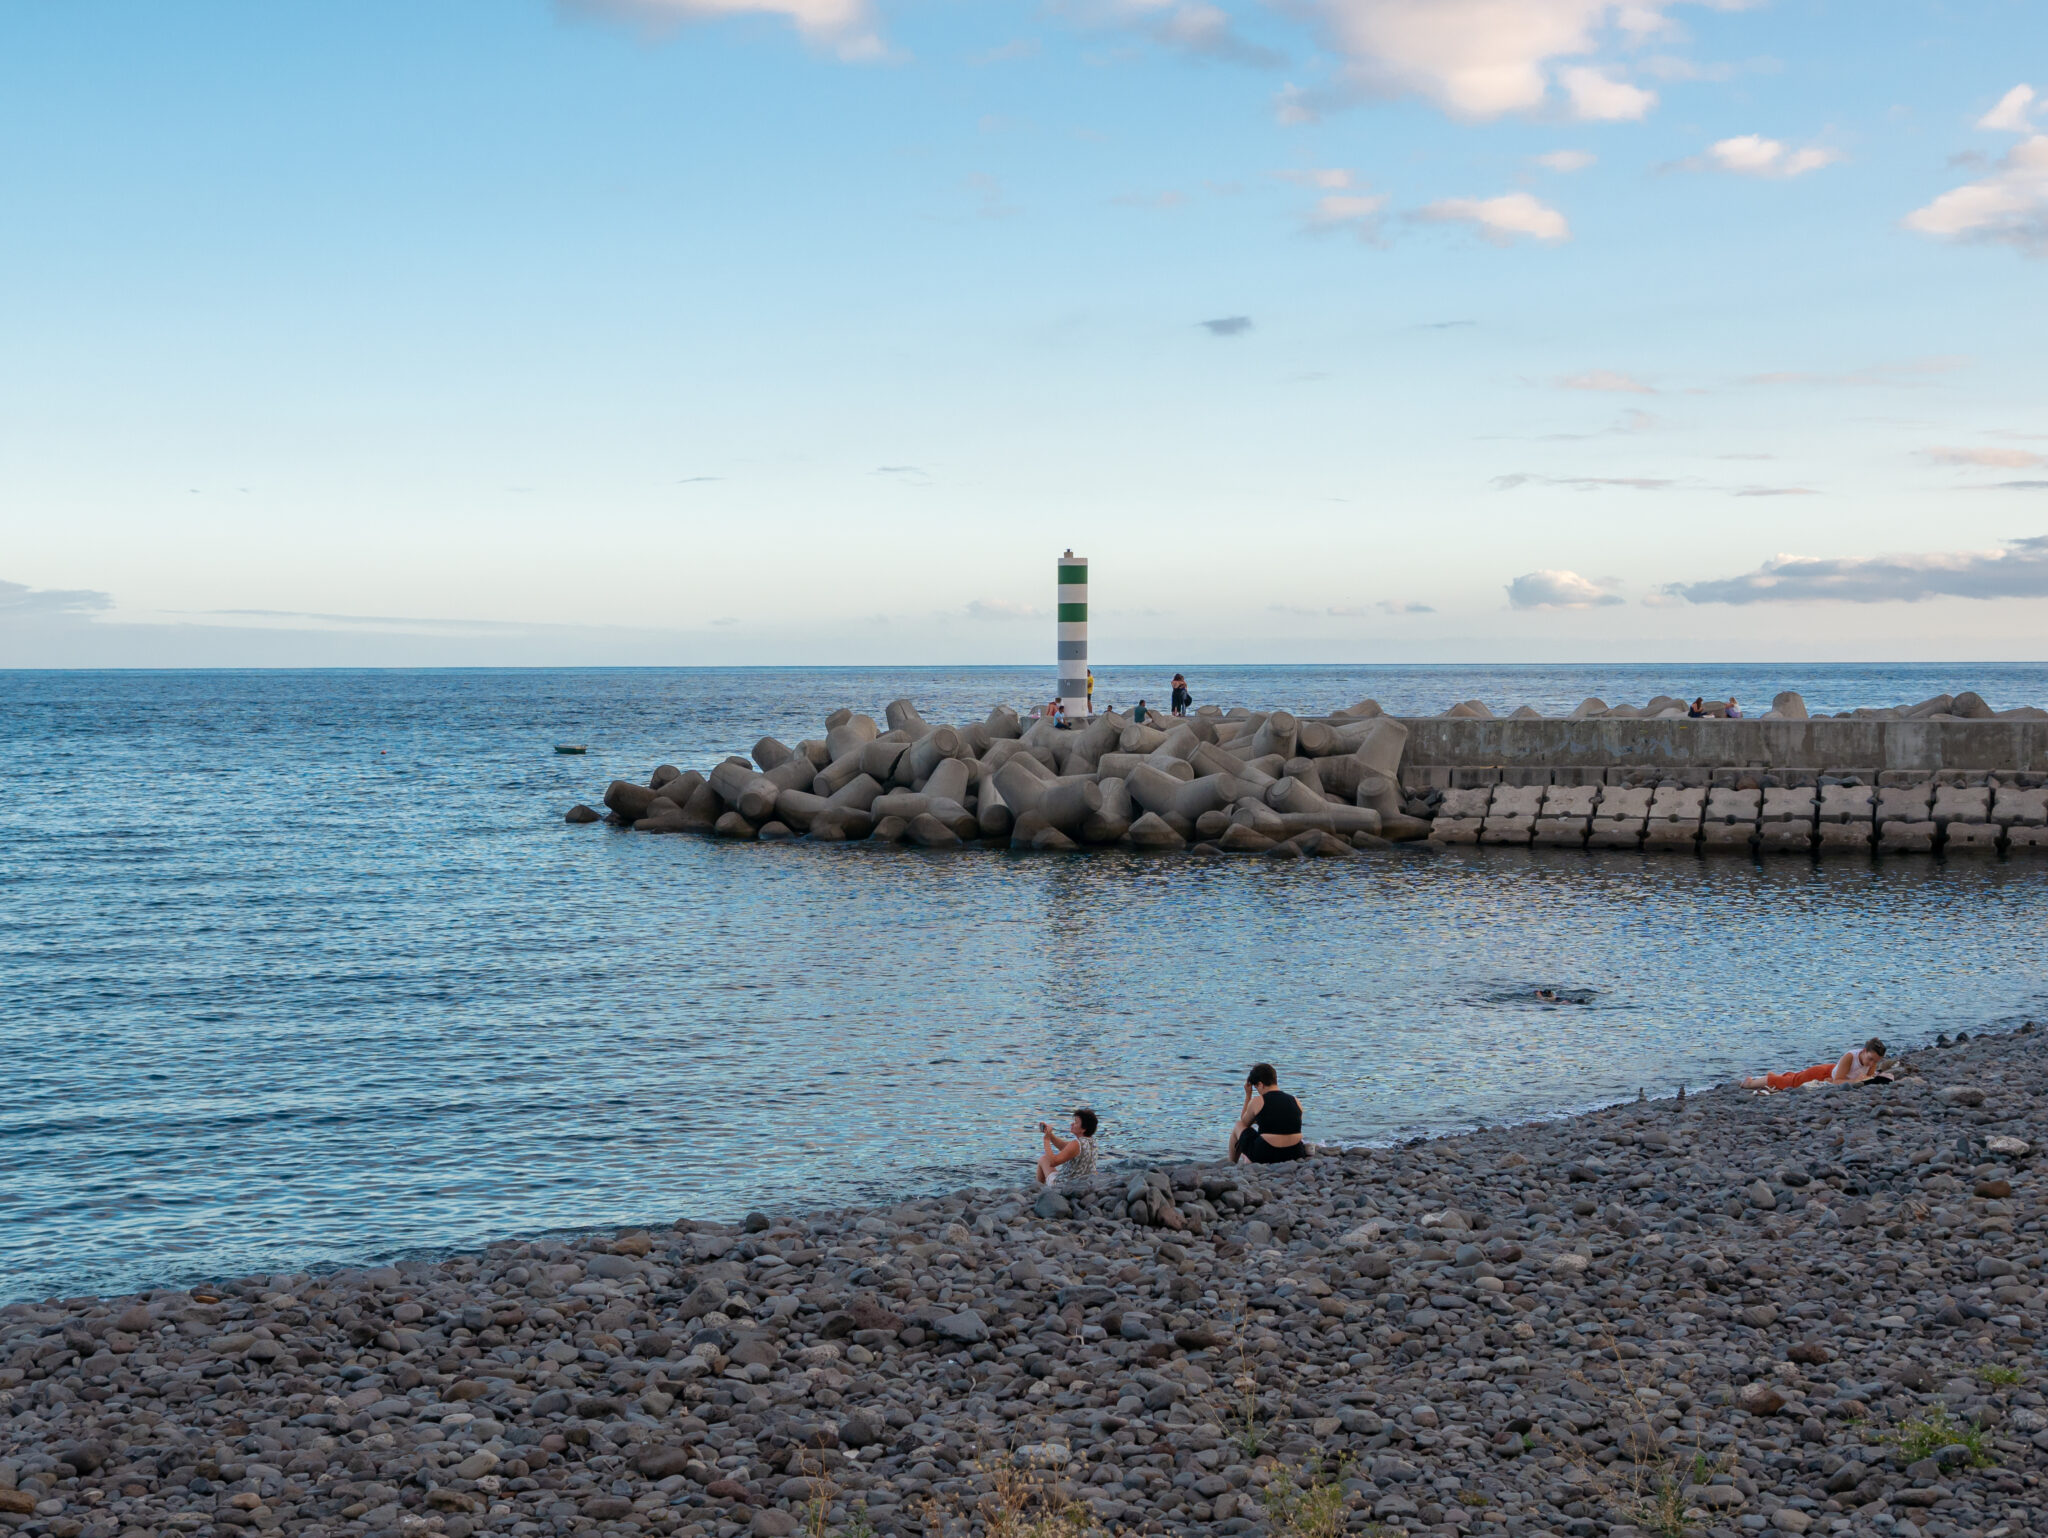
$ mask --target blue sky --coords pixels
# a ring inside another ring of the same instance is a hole
[[[1612,0],[1072,0],[964,5],[904,0],[364,0],[340,8],[259,0],[68,0],[0,10],[0,271],[11,365],[0,375],[0,665],[376,662],[1013,662],[1051,655],[1052,556],[1070,544],[1094,560],[1097,656],[1126,661],[1695,658],[2040,658],[2048,648],[2048,15],[2029,3]]]

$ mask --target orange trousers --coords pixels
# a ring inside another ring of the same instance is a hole
[[[1828,1079],[1832,1074],[1835,1064],[1831,1062],[1821,1064],[1796,1072],[1768,1074],[1765,1080],[1771,1090],[1782,1090],[1801,1086],[1808,1083]]]

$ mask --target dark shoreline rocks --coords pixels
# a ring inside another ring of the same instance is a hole
[[[1730,1088],[1388,1149],[1326,1152],[1294,1166],[1121,1168],[1088,1191],[974,1190],[895,1207],[501,1244],[453,1259],[0,1308],[0,1525],[57,1538],[190,1534],[763,1534],[929,1531],[927,1501],[958,1515],[998,1496],[998,1464],[1027,1462],[1045,1492],[1103,1529],[1228,1534],[1259,1530],[1323,1469],[1344,1526],[1444,1538],[1747,1538],[1751,1533],[1995,1538],[2047,1532],[2048,1416],[2041,1351],[2048,1034],[2032,1030],[1913,1053],[1898,1084],[1754,1097]]]

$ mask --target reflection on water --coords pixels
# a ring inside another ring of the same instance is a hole
[[[1434,1128],[1518,1119],[1820,1059],[1875,1031],[1906,1042],[2018,1020],[2042,1006],[2034,955],[2048,912],[2037,867],[1993,861],[1775,862],[1479,849],[1289,864],[1104,854],[1063,859],[839,847],[733,845],[564,826],[559,812],[612,768],[553,758],[556,722],[577,709],[630,724],[649,763],[662,730],[730,742],[739,720],[664,729],[648,697],[677,708],[672,675],[147,677],[38,683],[9,700],[4,719],[24,782],[0,816],[0,1048],[12,1090],[0,1109],[0,1298],[449,1246],[553,1227],[799,1206],[1029,1175],[1038,1122],[1094,1105],[1110,1157],[1219,1153],[1250,1061],[1274,1060],[1320,1138],[1381,1142]]]

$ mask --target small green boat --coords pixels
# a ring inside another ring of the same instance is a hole
[[[588,752],[587,746],[577,745],[565,745],[557,744],[554,749],[557,754],[576,755],[582,755]]]

